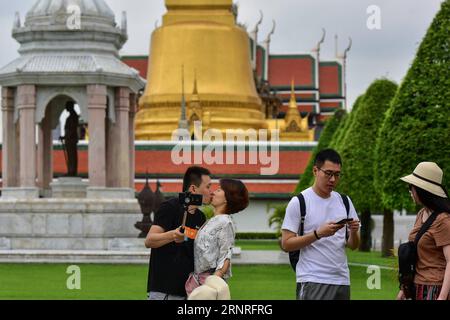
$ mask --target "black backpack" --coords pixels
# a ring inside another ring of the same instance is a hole
[[[298,233],[299,237],[304,235],[304,225],[306,213],[306,206],[305,199],[302,193],[300,193],[297,197],[299,201],[300,205],[300,210],[301,216],[299,229]],[[289,258],[291,266],[295,273],[296,267],[299,260],[300,250],[295,251],[289,252]],[[349,217],[350,207],[348,196],[341,194],[340,195],[342,198],[347,214],[347,218]],[[346,238],[348,241],[348,232],[346,229]]]
[[[415,289],[414,279],[416,271],[416,265],[418,256],[417,253],[417,247],[418,243],[421,238],[428,230],[437,218],[440,213],[433,213],[422,226],[416,236],[415,241],[411,241],[403,244],[399,246],[398,251],[399,273],[399,280],[401,287],[403,290],[406,298],[409,299],[415,300],[415,295],[416,287]]]

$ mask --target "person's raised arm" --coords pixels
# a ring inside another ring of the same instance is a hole
[[[161,226],[153,225],[150,230],[146,238],[145,243],[146,248],[152,249],[156,249],[164,246],[172,242],[179,243],[184,242],[184,234],[180,233],[180,228],[170,231],[166,232]]]
[[[353,221],[348,224],[348,229],[350,234],[347,243],[347,247],[354,251],[354,250],[358,249],[360,242],[360,236],[359,232],[360,226],[360,222],[358,221]]]
[[[286,252],[291,252],[296,251],[302,249],[323,238],[332,236],[339,230],[344,226],[338,225],[334,223],[328,223],[321,226],[318,230],[299,237],[296,233],[288,230],[282,230],[282,249]]]

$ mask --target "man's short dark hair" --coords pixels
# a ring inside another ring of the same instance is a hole
[[[195,167],[191,167],[187,170],[183,179],[183,191],[186,193],[191,185],[194,185],[199,188],[202,182],[202,176],[211,176],[211,174],[209,170],[205,168],[201,167],[193,166]]]
[[[317,154],[314,161],[314,165],[319,168],[322,168],[326,161],[329,161],[333,163],[338,164],[342,166],[342,161],[340,156],[338,152],[332,149],[324,149]]]

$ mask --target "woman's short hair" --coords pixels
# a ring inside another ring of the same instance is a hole
[[[242,211],[248,207],[249,203],[249,194],[247,189],[245,185],[241,181],[232,179],[220,179],[220,187],[224,192],[227,203],[226,208],[226,212],[224,213],[231,215]]]

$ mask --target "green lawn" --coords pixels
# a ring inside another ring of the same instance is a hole
[[[0,264],[0,299],[64,300],[68,299],[99,300],[136,300],[145,299],[147,272],[147,267],[142,265],[80,265],[81,271],[81,290],[70,291],[66,287],[67,276],[66,271],[68,265],[50,265]],[[233,266],[233,277],[230,282],[232,298],[236,300],[293,300],[295,293],[295,277],[289,266]],[[397,292],[397,284],[394,270],[381,270],[381,290],[369,290],[366,286],[368,275],[365,267],[354,266],[350,268],[352,284],[352,299],[394,299]]]
[[[397,260],[394,258],[382,258],[380,252],[371,252],[367,253],[363,252],[347,250],[347,254],[349,259],[349,262],[363,264],[370,264],[389,267],[396,268],[397,266]],[[279,244],[277,240],[238,240],[235,245],[245,251],[249,250],[251,251],[255,250],[266,251],[281,251]]]
[[[397,269],[398,264],[397,259],[393,257],[389,258],[383,258],[380,252],[363,252],[347,250],[347,255],[349,263],[353,263],[375,265]]]
[[[80,265],[81,271],[81,290],[67,290],[66,281],[69,276],[66,272],[68,265],[56,264],[0,264],[0,299],[30,299],[43,300],[54,299],[58,300],[73,299],[100,300],[104,299],[113,300],[134,300],[145,299],[148,267],[144,265]],[[240,300],[254,299],[269,300],[293,300],[295,293],[295,275],[288,265],[282,266],[237,266],[233,267],[233,278],[229,281],[233,299]],[[352,299],[395,299],[398,287],[395,270],[381,269],[381,290],[369,290],[366,285],[369,275],[365,266],[350,265],[352,288]],[[396,258],[382,258],[379,252],[364,253],[347,250],[350,264],[376,265],[386,267],[396,268]],[[236,245],[245,250],[280,250],[278,241],[268,240],[253,241],[249,240],[237,241]]]
[[[280,247],[277,240],[237,240],[235,244],[236,247],[241,247],[242,250],[252,250],[271,251],[276,251],[280,250]]]

